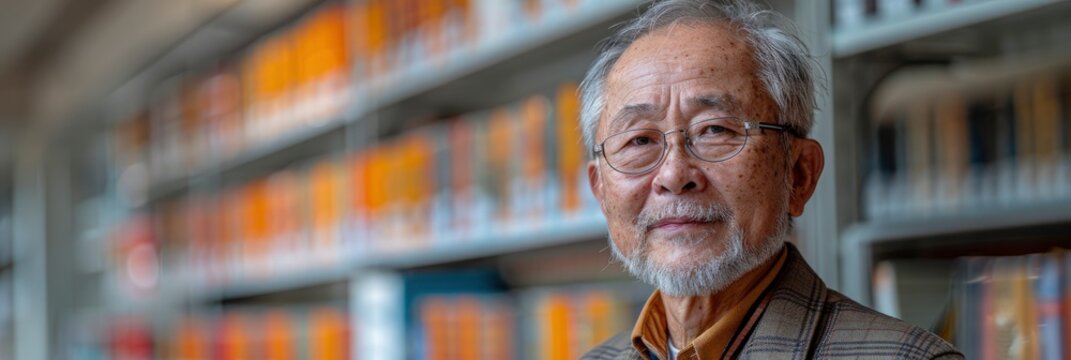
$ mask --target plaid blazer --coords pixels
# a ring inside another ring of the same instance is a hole
[[[870,309],[833,290],[828,289],[792,245],[787,245],[789,253],[780,273],[763,296],[767,301],[765,310],[751,329],[734,357],[749,359],[872,359],[885,358],[908,359],[962,359],[963,355],[941,338],[927,331]],[[582,359],[603,359],[607,360],[644,359],[649,358],[632,347],[631,332],[625,332],[614,337],[587,353]]]

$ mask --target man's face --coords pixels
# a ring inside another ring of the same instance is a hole
[[[791,136],[773,131],[754,131],[741,153],[726,161],[711,163],[696,159],[684,148],[685,140],[681,133],[667,135],[668,150],[662,163],[651,172],[640,175],[628,175],[613,170],[601,159],[589,163],[589,177],[593,191],[606,217],[614,249],[633,273],[670,294],[685,295],[719,290],[778,251],[787,232],[789,213],[802,212],[802,204],[790,206],[792,155],[785,152],[781,136]],[[734,116],[748,121],[778,123],[777,107],[756,75],[758,70],[745,38],[727,26],[678,24],[665,27],[640,38],[625,51],[612,69],[605,82],[605,104],[596,129],[596,143],[627,129],[653,128],[665,131],[684,128],[698,121],[717,117]]]

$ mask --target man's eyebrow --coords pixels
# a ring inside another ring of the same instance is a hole
[[[637,104],[631,104],[623,106],[613,117],[609,126],[613,127],[615,123],[634,119],[659,113],[659,107],[649,103],[641,103]]]
[[[731,95],[704,95],[690,98],[687,101],[688,106],[692,108],[698,108],[730,112],[734,112],[739,109],[740,105],[738,101]]]

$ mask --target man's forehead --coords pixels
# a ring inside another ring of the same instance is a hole
[[[632,43],[623,53],[607,74],[606,85],[631,93],[646,85],[706,77],[724,78],[739,75],[745,75],[754,69],[750,49],[739,33],[727,25],[718,24],[690,25],[674,24],[655,30]]]
[[[729,113],[735,113],[740,109],[741,103],[736,97],[731,94],[711,94],[700,94],[692,96],[688,96],[684,99],[684,103],[687,108],[698,110],[708,110],[719,111]],[[647,118],[656,116],[660,116],[666,111],[664,103],[645,102],[641,100],[637,102],[627,102],[623,104],[617,109],[610,109],[611,113],[611,124],[622,121],[626,121],[637,118]]]

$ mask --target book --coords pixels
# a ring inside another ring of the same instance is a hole
[[[560,194],[559,207],[559,213],[566,218],[574,218],[583,209],[582,205],[581,194],[587,192],[586,163],[586,151],[583,145],[580,124],[580,104],[578,90],[578,84],[573,81],[560,85],[555,94],[555,111],[556,118],[555,127],[556,133],[555,139],[557,159],[557,167],[553,173],[557,176],[554,186]]]
[[[549,119],[552,113],[551,105],[548,99],[541,95],[535,95],[523,100],[518,106],[517,113],[520,117],[520,121],[515,138],[518,143],[516,157],[512,160],[517,168],[515,175],[511,182],[511,205],[512,221],[517,222],[516,231],[524,232],[546,227],[547,220],[550,216],[549,181],[548,169],[549,165]]]
[[[312,253],[315,258],[330,263],[340,261],[340,255],[342,207],[339,200],[344,198],[343,191],[345,186],[342,182],[342,174],[335,159],[329,158],[316,162],[309,170],[310,222],[312,241]]]
[[[1061,274],[1063,251],[1059,250],[1046,254],[1033,254],[1027,256],[1027,269],[1026,278],[1031,288],[1034,301],[1033,307],[1036,327],[1036,332],[1038,359],[1062,359],[1064,350],[1061,345],[1063,337],[1063,322],[1066,321],[1061,307],[1061,297],[1062,293]]]

